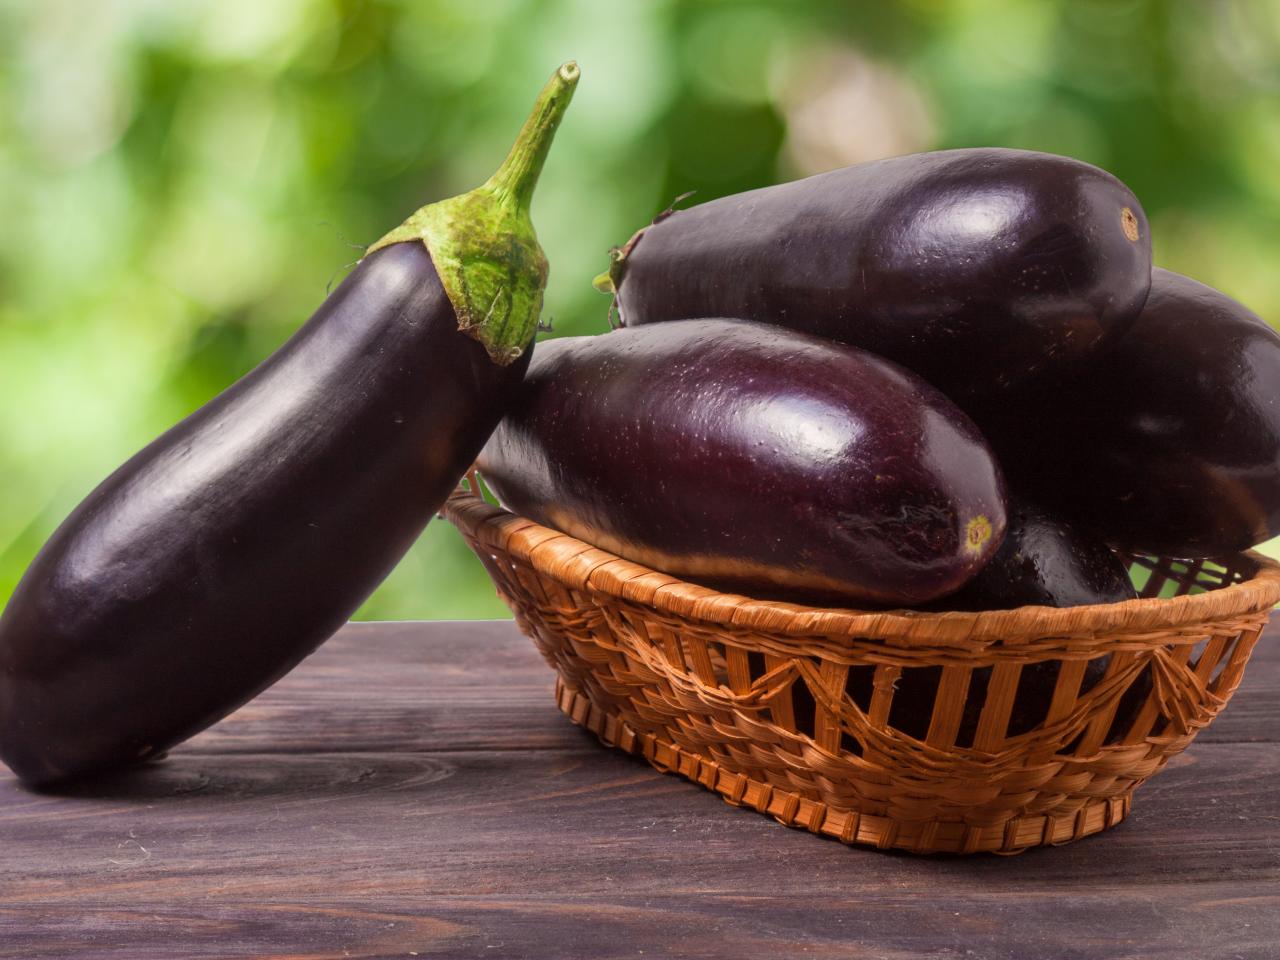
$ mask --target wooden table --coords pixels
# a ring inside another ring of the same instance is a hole
[[[848,847],[789,829],[603,747],[560,715],[551,700],[552,674],[510,622],[351,625],[262,698],[154,765],[58,796],[32,793],[0,773],[0,958],[446,957],[943,958],[1139,958],[1280,958],[1280,661],[1274,637],[1264,638],[1236,699],[1214,727],[1138,794],[1131,819],[1100,837],[1012,857],[922,858]]]

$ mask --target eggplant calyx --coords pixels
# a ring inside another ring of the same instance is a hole
[[[613,274],[613,267],[616,257],[615,250],[618,248],[612,248],[610,252],[611,264],[609,269],[594,277],[592,282],[593,288],[599,292],[609,295],[616,295],[617,291],[617,286]]]
[[[593,286],[597,291],[616,297],[621,285],[625,268],[625,262],[634,247],[649,226],[646,226],[637,231],[623,246],[610,248],[609,252],[610,264],[607,270],[593,278]]]
[[[613,247],[609,249],[610,265],[606,271],[593,278],[593,286],[597,291],[614,297],[614,306],[617,306],[617,298],[625,270],[625,262],[643,235],[650,227],[660,223],[679,212],[678,205],[683,201],[693,195],[696,191],[690,190],[677,196],[666,209],[657,215],[650,224],[636,231],[628,241],[620,247]]]
[[[529,211],[533,193],[554,136],[570,102],[580,74],[576,62],[563,63],[545,85],[504,163],[490,179],[471,192],[422,207],[370,247],[365,255],[397,242],[419,241],[425,245],[456,314],[459,330],[481,342],[494,362],[506,366],[526,350],[537,331],[548,272],[547,259],[537,241]]]

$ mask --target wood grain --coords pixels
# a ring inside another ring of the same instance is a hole
[[[1280,725],[1275,707],[1280,661],[1266,637],[1216,740],[1205,737],[1137,793],[1132,817],[1110,833],[1069,846],[1032,851],[1020,857],[918,858],[850,848],[783,827],[599,745],[556,713],[550,671],[510,624],[352,625],[262,698],[158,763],[56,794],[34,794],[0,773],[0,958],[427,957],[679,957],[1006,958],[1275,958],[1280,937]]]
[[[507,621],[350,624],[266,694],[183,746],[185,752],[220,753],[269,750],[274,753],[324,751],[373,752],[443,751],[481,749],[539,749],[563,745],[566,725],[553,703],[553,674],[526,639]]]

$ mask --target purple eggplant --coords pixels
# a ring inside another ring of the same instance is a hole
[[[1103,542],[1032,503],[1011,496],[1006,537],[991,561],[958,591],[932,604],[935,609],[972,611],[1008,609],[1031,605],[1065,607],[1116,602],[1137,598],[1124,561]]]
[[[1123,560],[1104,543],[1037,506],[1017,498],[1010,498],[1006,538],[990,562],[960,590],[929,605],[932,610],[1002,610],[1031,605],[1062,607],[1119,602],[1137,597]],[[941,675],[939,667],[907,669],[899,680],[889,719],[890,725],[921,740],[926,736]],[[1020,735],[1044,721],[1060,671],[1058,662],[1038,662],[1023,666],[1007,729],[1008,735]],[[987,693],[992,670],[983,667],[972,672],[957,738],[958,745],[971,746]],[[1150,689],[1150,672],[1142,673],[1122,698],[1112,729],[1117,735],[1127,730]],[[1080,689],[1086,693],[1103,678],[1110,660],[1109,654],[1087,661]]]
[[[597,280],[599,288],[612,293],[623,325],[708,316],[730,316],[772,323],[858,346],[905,365],[960,402],[970,394],[996,393],[1089,353],[1132,322],[1145,301],[1150,283],[1151,255],[1147,219],[1135,196],[1118,179],[1089,164],[1054,155],[1007,149],[962,149],[886,159],[732,196],[662,216],[615,252],[611,271]]]
[[[1004,534],[1005,508],[1001,474],[977,429],[946,397],[911,373],[866,352],[796,332],[733,320],[705,319],[615,331],[599,336],[555,340],[541,344],[518,397],[478,460],[482,475],[508,509],[625,557],[682,578],[757,597],[850,605],[908,605],[924,602],[957,589],[991,557]]]
[[[464,473],[513,399],[528,362],[548,269],[528,216],[530,195],[577,80],[577,66],[567,63],[551,78],[504,166],[481,189],[422,209],[377,244],[298,332],[253,371],[139,452],[95,489],[64,522],[35,558],[0,617],[0,756],[24,780],[42,785],[151,758],[217,720],[279,678],[337,629],[397,563]]]
[[[968,405],[1017,485],[1065,518],[1126,551],[1192,558],[1228,556],[1280,533],[1280,334],[1238,302],[1203,284],[1170,271],[1155,270],[1149,301],[1133,327],[1079,371],[1043,388],[1027,391],[1013,403]]]

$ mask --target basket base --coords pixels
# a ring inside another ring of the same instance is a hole
[[[616,714],[604,710],[557,675],[555,691],[558,707],[572,722],[594,733],[604,744],[641,757],[662,772],[675,773],[721,795],[731,805],[749,807],[786,825],[853,844],[920,853],[983,853],[1016,854],[1035,846],[1064,844],[1109,829],[1122,821],[1130,812],[1132,793],[1087,802],[1073,816],[1057,817],[1038,815],[1013,818],[996,825],[972,825],[957,821],[908,821],[837,807],[787,791],[739,773],[650,734],[635,731]]]

